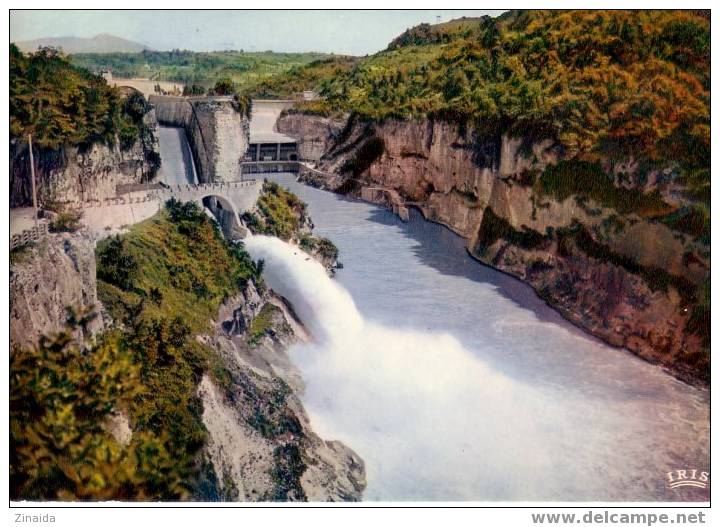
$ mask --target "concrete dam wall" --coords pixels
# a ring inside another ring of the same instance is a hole
[[[154,106],[158,124],[185,128],[196,165],[200,183],[219,183],[239,180],[241,176],[240,162],[244,157],[249,145],[249,119],[236,109],[234,101],[229,97],[212,97],[194,98],[151,95],[148,101]]]

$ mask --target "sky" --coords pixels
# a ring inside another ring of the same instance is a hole
[[[408,28],[423,22],[435,23],[438,17],[443,21],[468,16],[497,15],[502,11],[482,10],[457,10],[329,11],[281,11],[170,11],[137,10],[115,11],[89,10],[40,10],[26,11],[12,10],[10,18],[10,37],[13,42],[49,37],[92,37],[98,34],[107,33],[141,43],[155,50],[186,49],[197,51],[240,49],[247,51],[320,52],[359,55],[370,54],[384,49],[391,40]]]

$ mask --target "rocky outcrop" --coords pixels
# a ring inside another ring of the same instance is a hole
[[[322,117],[308,118],[307,115],[285,111],[276,122],[277,131],[297,139],[298,155],[300,159],[310,161],[319,161],[331,143],[338,139],[346,124],[345,120]]]
[[[162,96],[152,95],[148,101],[154,106],[159,124],[180,127],[186,130],[197,167],[199,181],[205,183],[217,183],[225,181],[236,181],[240,179],[240,163],[249,145],[249,120],[239,109],[236,103],[230,97],[217,97],[195,98]]]
[[[150,110],[144,117],[145,133],[129,148],[123,150],[117,140],[112,144],[97,142],[85,148],[74,146],[65,146],[55,150],[34,148],[38,200],[42,204],[99,200],[116,196],[116,185],[136,183],[151,180],[159,169],[159,146],[155,132],[157,124],[154,112]],[[32,198],[28,143],[12,138],[10,160],[10,191],[11,207],[32,206]]]
[[[11,345],[24,347],[36,345],[41,335],[49,335],[61,331],[67,319],[67,308],[88,309],[98,306],[96,286],[96,267],[93,243],[82,233],[50,235],[38,244],[21,249],[12,255],[10,269],[10,335]],[[102,330],[104,325],[101,317],[97,317],[87,327],[89,335],[83,335],[80,328],[77,334],[78,339],[92,335]]]
[[[697,328],[699,291],[709,278],[709,246],[640,212],[621,212],[575,195],[561,200],[542,192],[537,183],[540,174],[563,159],[563,150],[551,141],[531,141],[507,137],[484,139],[472,126],[431,120],[374,123],[350,121],[340,133],[323,135],[324,153],[317,168],[329,175],[310,174],[311,184],[360,196],[362,188],[377,187],[396,191],[409,203],[421,210],[426,219],[442,223],[468,240],[468,251],[478,260],[529,282],[548,303],[570,320],[613,345],[621,346],[651,361],[666,365],[685,380],[706,379],[709,361],[707,335]],[[603,164],[608,174],[615,174],[615,186],[657,192],[666,202],[675,206],[680,204],[670,185],[663,185],[667,172],[657,171],[638,175],[636,162],[620,165]],[[325,120],[314,116],[282,116],[277,127],[290,134],[321,129]]]
[[[231,380],[222,388],[205,375],[197,391],[203,402],[203,421],[209,433],[207,452],[218,482],[218,498],[245,501],[269,500],[358,501],[365,487],[364,464],[358,455],[338,441],[324,441],[312,431],[309,420],[297,395],[304,388],[299,373],[291,363],[285,350],[304,334],[282,299],[259,293],[251,284],[244,294],[229,300],[221,309],[216,333],[203,338],[203,342],[218,351],[230,373]],[[260,326],[254,321],[259,317],[267,328],[261,336],[257,332]]]

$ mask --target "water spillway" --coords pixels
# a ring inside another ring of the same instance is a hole
[[[198,184],[198,179],[194,159],[187,138],[186,131],[180,127],[159,126],[158,133],[161,161],[161,167],[159,173],[160,180],[168,185],[189,184]]]
[[[245,242],[253,257],[264,259],[267,283],[290,301],[315,338],[313,343],[298,345],[290,352],[307,385],[303,400],[316,430],[325,438],[342,440],[366,460],[368,482],[366,500],[709,500],[706,489],[668,489],[665,473],[680,468],[709,469],[709,422],[708,393],[685,385],[627,352],[608,347],[570,325],[549,308],[523,283],[476,263],[466,255],[462,238],[413,214],[407,225],[383,209],[297,184],[291,175],[271,175],[307,201],[318,233],[337,243],[344,266],[332,280],[297,248],[271,238],[253,237]]]

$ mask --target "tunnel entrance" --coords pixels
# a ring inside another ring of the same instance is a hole
[[[226,199],[220,196],[214,195],[209,195],[202,198],[202,204],[214,217],[220,226],[225,237],[229,240],[237,240],[246,237],[246,230],[241,223],[234,206]]]

